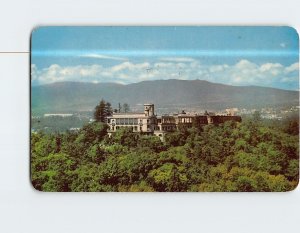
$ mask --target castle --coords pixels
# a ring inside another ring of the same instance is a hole
[[[113,113],[113,115],[107,118],[107,123],[109,126],[109,136],[115,132],[119,129],[123,127],[127,127],[131,128],[134,132],[141,133],[147,135],[155,135],[159,137],[163,140],[164,136],[167,132],[171,132],[177,130],[181,125],[185,127],[190,128],[194,125],[220,124],[230,120],[233,121],[241,122],[241,116],[235,116],[231,111],[226,115],[215,115],[207,112],[203,115],[193,114],[187,114],[183,110],[181,114],[166,115],[156,116],[154,110],[154,104],[148,103],[150,104],[144,104],[144,112],[120,113]]]

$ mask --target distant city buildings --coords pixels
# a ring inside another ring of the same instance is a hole
[[[242,117],[234,115],[237,109],[226,109],[226,113],[221,115],[212,113],[205,112],[203,115],[185,113],[183,110],[180,114],[167,115],[163,115],[159,116],[155,115],[154,104],[149,104],[144,104],[144,112],[122,113],[113,113],[113,115],[107,118],[107,122],[109,126],[109,135],[115,132],[119,129],[125,127],[131,128],[133,132],[142,133],[148,135],[154,135],[159,136],[162,140],[166,132],[171,132],[177,130],[181,126],[185,127],[190,128],[195,125],[220,124],[230,120],[240,122]]]

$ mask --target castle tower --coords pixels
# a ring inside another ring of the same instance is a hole
[[[145,116],[150,116],[148,117],[154,116],[154,104],[144,104],[144,110]]]

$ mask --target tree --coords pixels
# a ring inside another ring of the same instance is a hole
[[[106,101],[105,110],[105,116],[108,117],[106,116],[111,116],[113,112],[113,107],[112,109],[111,103],[107,102]]]
[[[265,120],[258,123],[251,120],[240,123],[227,122],[217,125],[210,125],[204,126],[199,129],[194,128],[188,129],[184,128],[167,134],[163,143],[158,137],[134,133],[130,127],[119,129],[109,138],[107,134],[108,125],[100,122],[89,123],[76,132],[54,133],[38,132],[31,135],[31,178],[33,186],[38,190],[47,191],[163,191],[261,191],[267,192],[274,191],[289,191],[297,186],[299,179],[299,135],[296,131],[297,127],[296,123],[280,122],[276,127],[267,125]],[[102,100],[105,106],[105,117],[109,114],[110,104]]]
[[[137,146],[139,135],[133,132],[131,128],[124,128],[117,130],[117,131],[112,137],[112,141],[121,145],[124,146],[132,147],[132,148]]]
[[[299,133],[299,122],[296,120],[292,120],[292,122],[291,120],[285,130],[288,134],[294,135],[298,135]]]
[[[171,192],[186,191],[187,187],[187,177],[185,171],[185,167],[183,166],[179,166],[175,164],[171,163],[165,163],[160,167],[156,169],[151,170],[149,173],[148,179],[150,184],[154,187],[156,191],[163,192]]]
[[[70,191],[69,186],[71,180],[68,174],[70,171],[74,170],[75,166],[75,160],[68,155],[64,153],[50,153],[49,155],[41,157],[35,158],[31,165],[32,172],[31,176],[31,180],[33,185],[35,189],[42,191],[59,191],[61,192]]]
[[[108,116],[111,116],[113,111],[110,103],[108,102],[106,102],[102,99],[99,104],[95,107],[94,115],[94,119],[98,122],[105,122],[105,121]]]
[[[105,122],[106,112],[106,104],[104,100],[102,99],[99,104],[95,107],[94,115],[94,119],[98,122]]]
[[[125,113],[130,111],[130,107],[128,103],[124,103],[123,106],[123,110]]]
[[[186,139],[188,135],[187,136],[187,131],[175,131],[177,132],[167,133],[165,136],[165,143],[167,147],[172,147],[181,146],[185,144]]]
[[[290,178],[292,180],[298,181],[299,179],[299,161],[295,159],[294,159],[290,161],[289,162],[289,163],[287,168],[286,177]]]
[[[118,111],[119,113],[123,110],[122,109],[121,103],[118,103]]]
[[[160,137],[154,136],[141,136],[138,142],[138,146],[142,148],[150,148],[152,151],[159,152],[163,151],[165,148],[162,142],[159,138]]]

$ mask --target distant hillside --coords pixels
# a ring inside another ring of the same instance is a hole
[[[171,109],[190,107],[198,107],[204,109],[222,109],[232,107],[238,107],[249,108],[269,106],[292,105],[299,105],[299,92],[295,91],[290,91],[272,88],[253,86],[246,86],[242,87],[211,83],[207,81],[197,80],[155,80],[125,85],[113,83],[102,83],[62,82],[39,86],[32,86],[31,95],[32,112],[41,114],[49,112],[92,111],[102,97],[116,107],[119,102],[123,103],[127,102],[133,107],[148,102],[154,103],[157,107]]]

